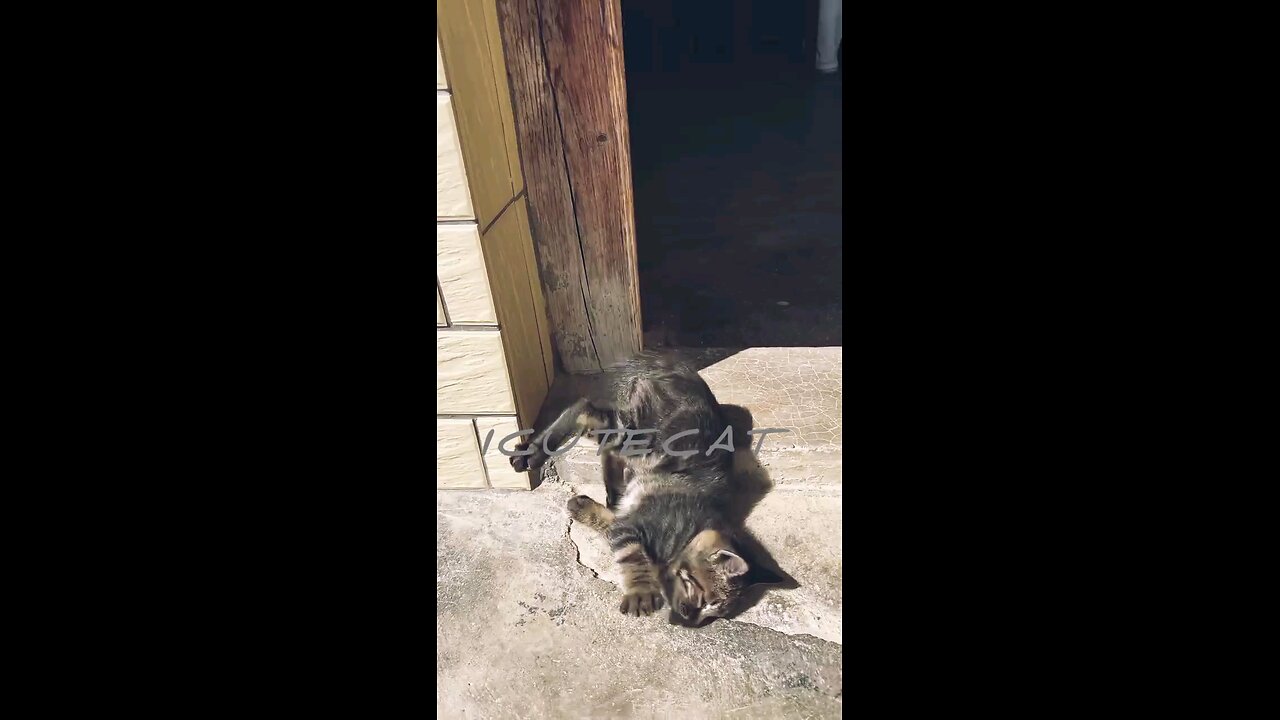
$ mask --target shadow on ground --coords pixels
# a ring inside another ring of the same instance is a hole
[[[745,591],[739,604],[726,619],[734,619],[759,604],[771,590],[793,590],[800,587],[800,583],[783,569],[762,541],[746,527],[747,520],[756,507],[773,489],[773,482],[751,449],[748,442],[735,443],[734,476],[734,492],[730,521],[734,526],[735,544],[754,572],[761,570],[780,578],[782,582],[753,584]],[[728,405],[724,408],[738,420],[732,423],[736,430],[740,422],[748,431],[753,427],[750,411],[739,406]]]

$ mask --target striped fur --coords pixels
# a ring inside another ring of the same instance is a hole
[[[727,437],[725,416],[713,393],[695,370],[670,357],[645,352],[610,371],[609,396],[576,401],[549,427],[529,438],[519,449],[534,449],[534,455],[511,458],[516,471],[540,465],[546,458],[545,448],[560,449],[566,441],[590,433],[611,432],[601,437],[602,464],[608,507],[580,495],[567,503],[572,518],[606,534],[623,578],[624,599],[620,608],[624,614],[647,615],[660,608],[664,599],[671,608],[673,621],[696,626],[710,618],[731,613],[742,590],[753,582],[778,582],[762,572],[747,575],[751,565],[736,547],[734,527],[742,520],[734,513],[733,451],[723,447],[726,438],[745,446],[749,428],[734,428]],[[655,430],[627,443],[620,430]],[[627,456],[624,451],[646,446],[647,454]]]

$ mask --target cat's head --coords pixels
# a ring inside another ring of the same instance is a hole
[[[677,558],[662,570],[662,584],[671,612],[671,621],[691,627],[699,626],[714,618],[732,615],[743,601],[744,592],[753,585],[783,582],[783,578],[758,565],[752,565],[728,535],[714,530],[705,530],[693,538]]]

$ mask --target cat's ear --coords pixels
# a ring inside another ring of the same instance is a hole
[[[736,577],[747,573],[749,569],[747,562],[740,556],[728,550],[720,549],[710,555],[710,562],[728,577]]]

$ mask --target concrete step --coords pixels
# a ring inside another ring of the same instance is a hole
[[[675,349],[696,367],[722,404],[729,405],[735,419],[741,417],[740,407],[748,414],[745,419],[753,429],[780,428],[789,431],[750,439],[751,448],[759,446],[758,461],[774,475],[773,481],[780,486],[796,484],[841,484],[842,444],[842,347],[812,348]],[[599,483],[598,445],[585,437],[557,459],[555,470],[561,480],[574,484]],[[544,406],[538,427],[544,427],[567,405],[582,396],[591,394],[601,376],[564,376],[557,383]]]
[[[842,641],[841,601],[841,536],[842,480],[841,425],[842,348],[755,348],[744,350],[685,350],[681,353],[695,365],[721,403],[747,409],[754,428],[786,428],[792,432],[765,436],[759,453],[739,449],[739,472],[752,476],[754,485],[770,489],[747,519],[747,527],[783,571],[795,578],[799,588],[768,591],[761,602],[735,619],[791,634],[806,634],[837,643]],[[571,494],[585,494],[602,503],[606,500],[596,443],[584,439],[555,461],[555,475]],[[606,541],[595,532],[573,522],[569,533],[579,552],[579,561],[603,580],[619,584]],[[575,378],[559,389],[558,403],[566,404],[591,390],[592,378]]]
[[[763,449],[840,450],[842,422],[842,347],[822,348],[751,348],[731,353],[704,366],[699,371],[721,403],[744,407],[751,413],[755,428],[787,428],[790,433],[766,436]]]

